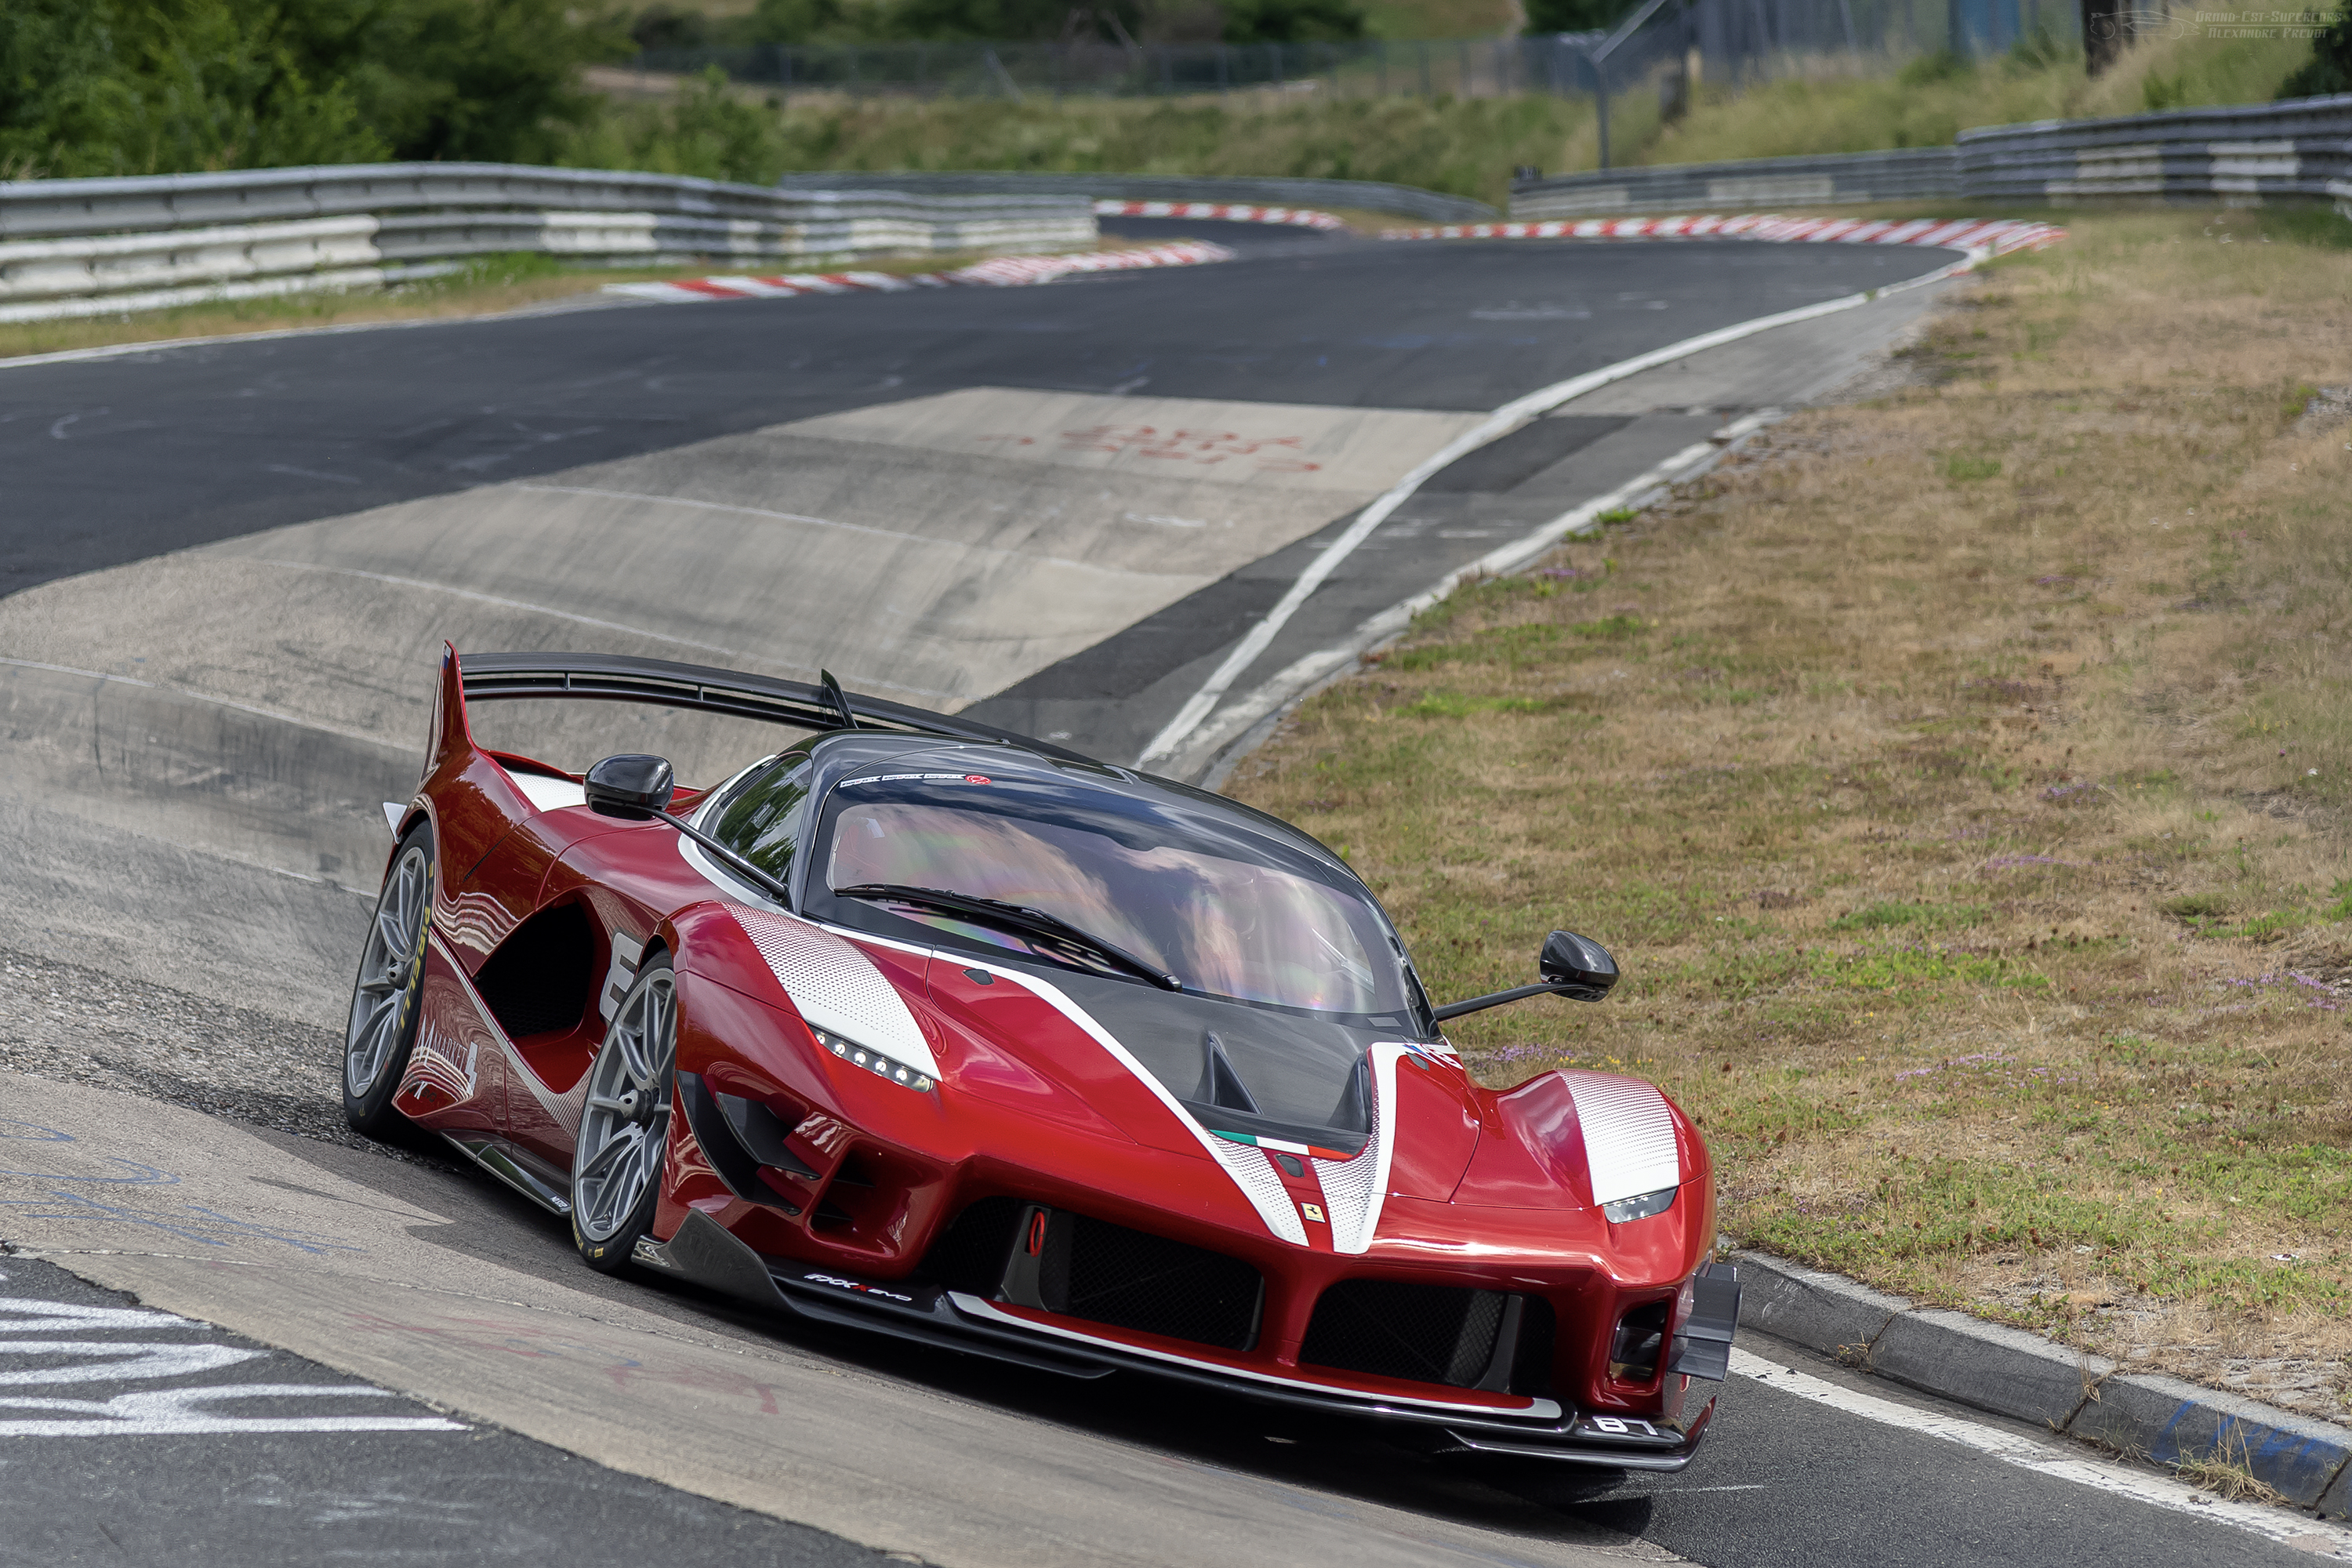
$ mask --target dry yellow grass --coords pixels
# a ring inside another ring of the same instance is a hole
[[[1461,1020],[1454,1036],[1484,1080],[1501,1086],[1556,1064],[1622,1065],[1654,1078],[1700,1119],[1717,1156],[1727,1231],[1740,1241],[2208,1381],[2342,1417],[2352,1331],[2352,873],[2343,812],[2352,796],[2352,405],[2315,390],[2352,384],[2352,228],[2319,216],[2167,214],[2079,216],[2070,243],[1991,268],[1906,358],[1918,384],[1867,405],[1811,411],[1685,494],[1530,574],[1455,594],[1378,666],[1311,702],[1229,788],[1339,845],[1388,900],[1442,996],[1524,982],[1542,931],[1568,926],[1609,942],[1629,977],[1604,1006],[1543,1002]]]

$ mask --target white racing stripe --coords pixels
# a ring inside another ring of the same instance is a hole
[[[1592,1203],[1605,1204],[1679,1185],[1681,1179],[1678,1145],[1671,1114],[1661,1092],[1645,1081],[1611,1074],[1570,1069],[1560,1074],[1570,1092],[1586,1155]]]
[[[2305,1551],[2321,1559],[2352,1562],[2352,1529],[2274,1506],[2225,1501],[2184,1482],[2090,1456],[2086,1450],[2067,1447],[1849,1389],[1734,1347],[1730,1353],[1730,1372],[1795,1397],[1869,1420],[1949,1441],[2036,1473],[2238,1528]]]
[[[814,922],[753,907],[736,905],[728,909],[771,969],[778,984],[807,1024],[873,1049],[937,1081],[942,1075],[926,1037],[898,990],[856,944]]]

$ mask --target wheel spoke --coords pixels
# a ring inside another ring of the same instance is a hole
[[[600,1227],[608,1235],[634,1206],[638,1182],[634,1179],[639,1152],[643,1146],[642,1130],[632,1126],[610,1146],[615,1151],[611,1174],[603,1182],[595,1207],[595,1216]]]
[[[387,973],[400,965],[407,956],[407,940],[394,910],[387,907],[378,909],[376,919],[377,937],[384,946]]]
[[[628,1209],[634,1209],[654,1180],[662,1151],[661,1143],[650,1138],[641,1136],[636,1155],[630,1171]]]
[[[664,1163],[671,1101],[667,1086],[674,1053],[676,1010],[674,987],[665,967],[646,975],[630,993],[612,1022],[588,1077],[573,1173],[575,1216],[580,1235],[591,1243],[613,1241],[659,1181]]]
[[[585,1181],[593,1178],[614,1162],[615,1158],[625,1151],[630,1143],[628,1133],[635,1130],[632,1128],[624,1130],[608,1142],[580,1169],[576,1180]]]
[[[373,910],[359,967],[346,1031],[345,1085],[348,1094],[359,1099],[378,1090],[394,1064],[414,1015],[407,1005],[418,980],[430,890],[431,861],[422,845],[411,844],[393,868]]]
[[[362,1093],[373,1085],[388,1057],[397,1026],[399,993],[384,994],[352,1031],[352,1043],[346,1053],[354,1091]]]

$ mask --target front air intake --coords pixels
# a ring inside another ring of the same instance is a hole
[[[1084,1321],[1240,1352],[1255,1346],[1263,1307],[1264,1278],[1249,1264],[1219,1253],[1069,1211],[1028,1205],[1021,1215],[1000,1291],[1003,1300]]]
[[[1375,1375],[1460,1387],[1482,1386],[1497,1368],[1496,1352],[1514,1298],[1500,1292],[1372,1279],[1344,1280],[1323,1292],[1318,1300],[1299,1355],[1303,1363]]]

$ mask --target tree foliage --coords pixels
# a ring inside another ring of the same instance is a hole
[[[1363,8],[1353,0],[1224,0],[1222,40],[1229,44],[1318,42],[1354,40],[1364,37],[1368,21]]]
[[[716,19],[681,9],[676,0],[656,0],[629,22],[629,35],[641,49],[671,49],[752,45],[962,41],[1203,42],[1220,39],[1234,44],[1355,39],[1365,36],[1368,19],[1360,0],[1091,0],[1080,5],[1068,0],[758,0],[748,15]]]
[[[580,64],[626,52],[618,28],[572,20],[560,0],[6,0],[0,4],[0,174],[7,176],[129,174],[404,158],[455,158],[527,161],[550,157],[562,129],[589,118],[594,103],[575,86]]]
[[[2348,1],[2336,13],[2329,26],[2315,40],[2313,58],[2285,79],[2276,97],[2286,99],[2352,92],[2352,0]]]
[[[1642,0],[1525,0],[1526,33],[1536,35],[1612,29],[1639,5]]]

